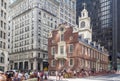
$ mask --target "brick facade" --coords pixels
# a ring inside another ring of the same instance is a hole
[[[74,28],[66,26],[66,25],[63,24],[59,26],[58,29],[57,29],[53,31],[52,32],[48,40],[48,58],[49,66],[49,70],[52,74],[53,71],[53,74],[56,70],[59,71],[66,70],[79,71],[83,69],[86,70],[93,70],[97,72],[101,71],[102,70],[108,70],[108,56],[107,51],[103,48],[96,44],[96,46],[93,44],[89,42],[86,42],[81,39],[79,39],[79,35],[78,32],[74,32]],[[63,37],[60,36],[64,35],[63,36]],[[62,48],[63,46],[63,50]]]

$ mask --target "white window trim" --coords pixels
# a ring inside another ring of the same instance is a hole
[[[69,66],[73,66],[74,66],[74,59],[73,58],[70,58],[69,61]],[[72,59],[73,60],[73,64],[71,65],[70,64],[70,60]]]
[[[69,43],[69,48],[68,52],[70,53],[74,53],[73,52],[74,50],[74,45],[72,44],[70,44]],[[72,45],[73,46],[73,48],[72,52],[70,50],[70,46]]]
[[[51,55],[56,55],[54,54],[53,53],[53,49],[55,49],[54,45],[52,48],[51,46]]]
[[[54,67],[56,66],[52,63],[56,60],[51,60],[51,66]],[[56,63],[55,62],[55,64],[56,64]]]

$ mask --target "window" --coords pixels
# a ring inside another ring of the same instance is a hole
[[[3,49],[5,49],[6,45],[6,43],[3,43]]]
[[[1,0],[1,6],[3,6],[3,0]]]
[[[40,57],[40,53],[38,53],[38,57]]]
[[[2,39],[2,31],[0,31],[0,36]]]
[[[3,21],[1,21],[1,27],[3,27]]]
[[[82,47],[82,52],[80,53],[84,54],[85,49],[83,45]]]
[[[70,59],[69,64],[71,67],[73,64],[73,59]]]
[[[53,27],[53,23],[51,23],[51,27]]]
[[[33,70],[33,63],[31,63],[31,70]]]
[[[6,23],[4,23],[4,29],[6,29]]]
[[[14,69],[18,69],[18,63],[14,63]]]
[[[46,54],[43,54],[43,58],[46,58]]]
[[[28,68],[28,62],[26,60],[24,63],[24,69],[27,70]]]
[[[52,60],[51,62],[51,66],[54,67],[55,67],[55,60]]]
[[[3,17],[3,10],[1,10],[1,17]]]
[[[4,53],[1,53],[0,59],[0,63],[4,63]]]
[[[4,3],[4,7],[6,10],[6,3]]]
[[[65,62],[63,59],[61,60],[60,61],[60,66],[64,66]]]
[[[60,46],[60,54],[64,54],[64,46]]]
[[[56,51],[55,47],[52,47],[51,50],[51,55],[55,55]]]
[[[60,37],[61,41],[64,41],[64,34],[61,34],[61,39]]]
[[[5,32],[3,38],[5,39],[6,38],[6,34]]]
[[[69,47],[69,53],[72,53],[74,49],[73,44],[70,44]]]

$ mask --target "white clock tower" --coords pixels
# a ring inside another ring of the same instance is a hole
[[[91,19],[90,21],[90,17],[88,17],[88,12],[85,7],[87,5],[84,3],[83,2],[84,8],[81,12],[81,17],[79,17],[79,36],[84,39],[87,39],[88,41],[92,41],[92,31],[90,23]]]

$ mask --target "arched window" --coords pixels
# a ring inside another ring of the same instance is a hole
[[[83,13],[83,18],[85,15],[85,13]]]

